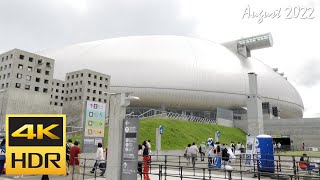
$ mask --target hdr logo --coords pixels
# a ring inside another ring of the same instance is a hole
[[[58,174],[65,175],[66,173],[66,130],[66,119],[65,115],[49,115],[45,114],[37,115],[32,114],[28,115],[23,115],[13,114],[11,115],[7,115],[6,122],[6,168],[7,174]]]

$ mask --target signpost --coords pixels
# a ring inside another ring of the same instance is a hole
[[[161,152],[161,136],[164,132],[164,126],[161,126],[160,124],[159,128],[156,128],[156,149],[157,159],[158,161],[158,157],[160,150]]]
[[[128,180],[128,179],[132,180],[136,180],[137,178],[137,174],[138,154],[138,145],[139,125],[139,118],[126,118],[125,120],[124,118],[123,135],[123,140],[122,147],[123,145],[122,152],[122,172],[121,179],[124,180]]]
[[[159,128],[161,136],[163,134],[164,130],[164,126],[160,126]]]
[[[219,142],[219,139],[221,135],[220,131],[217,131],[215,135],[215,138],[216,142]]]
[[[96,147],[99,142],[103,143],[105,123],[106,108],[106,104],[104,103],[95,102],[91,101],[86,101],[85,111],[83,125],[84,126],[83,131],[84,136],[83,141],[82,151],[85,152],[94,152],[96,151]]]

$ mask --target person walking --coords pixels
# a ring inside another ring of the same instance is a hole
[[[68,180],[80,180],[80,163],[79,159],[81,154],[79,144],[80,144],[79,141],[76,140],[74,143],[74,145],[70,150],[70,161],[71,177],[70,174]],[[75,176],[75,178],[72,177]]]
[[[66,164],[67,168],[66,166],[67,172],[67,176],[70,172],[69,173],[69,168],[70,154],[70,150],[73,146],[72,141],[71,139],[68,139],[66,146]]]
[[[102,170],[104,167],[104,159],[105,161],[103,150],[102,143],[98,143],[98,147],[96,153],[96,161],[93,168],[90,172],[90,173],[94,173],[98,165]],[[105,175],[104,174],[104,170],[105,171],[104,169],[100,175],[101,176]]]
[[[140,143],[138,146],[138,172],[140,175],[142,180],[142,171],[143,157],[142,145]]]
[[[190,164],[191,153],[190,150],[191,144],[188,144],[186,148],[185,149],[184,157],[186,158],[187,162],[187,166],[191,165]]]
[[[195,167],[195,164],[197,159],[197,155],[199,152],[197,147],[194,141],[192,145],[190,148],[190,150],[192,162],[193,167]]]
[[[205,144],[206,143],[202,142],[199,147],[199,151],[201,159],[201,161],[205,161],[204,160],[206,149]]]
[[[144,180],[150,180],[149,173],[149,162],[150,160],[149,151],[148,147],[145,147],[143,151],[143,174]]]
[[[6,150],[5,139],[3,139],[0,145],[0,176],[3,172],[4,164],[5,164],[6,154]]]

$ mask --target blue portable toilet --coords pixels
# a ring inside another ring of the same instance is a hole
[[[269,135],[258,135],[256,138],[256,143],[255,148],[256,146],[256,151],[258,162],[259,168],[258,168],[260,172],[272,172],[272,174],[275,170],[274,163],[274,155],[273,140],[271,136]]]

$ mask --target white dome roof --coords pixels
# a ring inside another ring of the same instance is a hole
[[[139,96],[141,101],[135,102],[134,106],[149,107],[160,107],[162,104],[169,108],[175,108],[195,110],[212,110],[217,107],[228,108],[242,107],[246,105],[246,95],[248,92],[248,77],[247,73],[254,72],[258,74],[258,79],[259,93],[263,98],[263,102],[269,102],[273,105],[281,107],[281,118],[302,117],[303,113],[303,104],[299,94],[289,82],[270,68],[254,58],[245,58],[231,51],[222,45],[208,41],[193,38],[174,36],[135,36],[102,40],[74,45],[60,49],[39,53],[45,56],[55,59],[55,78],[64,79],[65,73],[82,69],[89,69],[111,75],[111,91],[134,92],[134,95]]]

